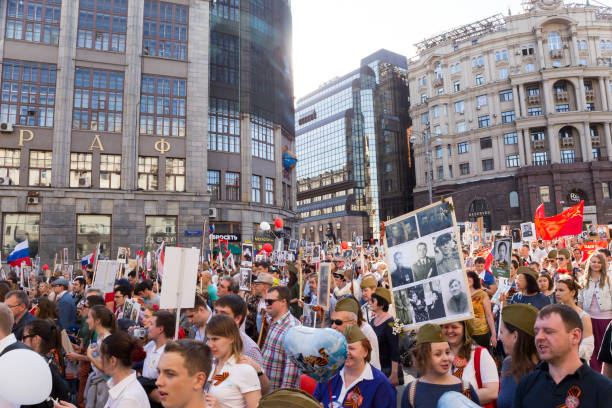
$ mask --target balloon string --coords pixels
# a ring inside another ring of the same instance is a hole
[[[332,392],[331,387],[331,381],[328,381],[328,386],[330,397],[330,408],[332,408],[334,407],[333,402]]]

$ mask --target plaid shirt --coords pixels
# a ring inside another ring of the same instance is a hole
[[[288,312],[276,322],[270,322],[270,324],[262,352],[265,372],[270,382],[270,392],[282,388],[299,388],[299,375],[297,366],[291,362],[286,354],[282,345],[282,339],[287,330],[292,327],[299,326],[300,322],[289,312]]]

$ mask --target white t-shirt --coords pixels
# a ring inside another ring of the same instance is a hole
[[[259,379],[254,368],[247,364],[237,364],[233,355],[224,365],[217,375],[230,374],[216,386],[217,380],[212,380],[217,366],[213,365],[208,380],[212,382],[208,393],[215,396],[220,403],[228,407],[237,408],[246,408],[246,402],[242,394],[261,389]]]
[[[371,357],[370,364],[379,370],[381,369],[379,357],[379,350],[378,339],[373,329],[370,324],[364,321],[360,329],[369,341],[372,347]]]
[[[142,375],[143,377],[148,378],[156,379],[159,374],[157,370],[157,367],[159,360],[165,349],[165,344],[158,349],[156,349],[155,341],[151,341],[143,348],[146,353],[146,357],[143,364]]]
[[[499,383],[499,378],[496,364],[489,352],[484,348],[482,348],[480,358],[480,366],[481,382],[483,386],[488,383]],[[478,389],[478,383],[476,379],[476,373],[474,365],[474,356],[476,347],[473,347],[469,361],[462,374],[462,380],[467,381],[476,389]]]
[[[117,384],[114,384],[112,379],[107,382],[109,389],[109,396],[104,408],[150,408],[149,398],[143,388],[136,378],[136,373],[132,372],[131,374]]]

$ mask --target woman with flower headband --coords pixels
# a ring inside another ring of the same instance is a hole
[[[442,325],[442,330],[447,339],[453,356],[452,365],[452,374],[457,377],[470,383],[475,389],[481,404],[486,407],[493,406],[492,403],[497,399],[499,387],[499,377],[496,363],[486,348],[478,346],[472,339],[472,321],[462,321]]]
[[[592,357],[594,349],[594,341],[591,317],[582,309],[575,304],[579,293],[582,288],[580,285],[571,275],[566,274],[564,275],[559,275],[555,291],[557,302],[568,306],[578,313],[582,321],[583,327],[582,338],[579,349],[579,356],[588,362]]]
[[[370,365],[370,360],[372,349],[370,342],[357,325],[347,325],[343,332],[348,344],[347,358],[341,371],[325,383],[319,383],[314,391],[313,396],[326,407],[330,407],[330,389],[334,407],[371,408],[396,408],[396,391],[387,378],[381,371]]]
[[[262,368],[242,354],[243,344],[236,322],[229,315],[219,314],[212,317],[206,326],[206,333],[207,343],[215,359],[205,387],[206,394],[205,398],[209,408],[256,408],[261,398],[261,388],[259,376],[263,375]]]
[[[600,252],[596,252],[591,255],[586,264],[585,269],[585,273],[581,282],[582,289],[578,296],[578,306],[589,314],[591,318],[592,328],[594,339],[594,349],[599,350],[607,326],[612,320],[612,287],[607,272],[607,264],[606,259]],[[589,364],[597,372],[601,372],[601,364],[597,359],[596,352],[591,358]]]
[[[475,387],[466,381],[450,374],[453,358],[449,344],[440,326],[431,324],[425,324],[418,330],[416,346],[413,350],[413,356],[417,371],[420,377],[408,384],[403,393],[400,407],[421,408],[436,407],[442,395],[450,391],[459,392],[477,404],[480,403]],[[450,406],[462,406],[456,399]]]

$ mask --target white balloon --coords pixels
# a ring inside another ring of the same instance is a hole
[[[37,353],[28,349],[17,349],[8,352],[0,357],[0,396],[10,403],[21,405],[31,405],[41,403],[50,395],[52,388],[52,376],[47,361]]]
[[[271,228],[269,223],[265,221],[262,221],[260,224],[260,229],[263,231],[269,231],[270,229]]]

